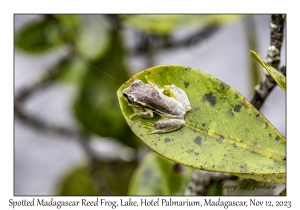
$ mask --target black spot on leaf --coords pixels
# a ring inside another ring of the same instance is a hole
[[[234,107],[234,111],[236,112],[240,112],[241,106],[242,105],[237,105],[235,106]]]
[[[223,91],[230,89],[230,86],[223,82],[222,81],[220,85]]]
[[[189,154],[194,152],[194,149],[190,149],[186,152]]]
[[[185,81],[184,84],[185,88],[188,88],[189,84],[189,82]]]
[[[209,94],[205,94],[203,97],[203,101],[207,101],[212,105],[210,106],[215,106],[216,102],[216,97],[211,93],[207,93]]]
[[[219,165],[218,168],[221,169],[225,168],[225,167],[224,163],[223,165]]]
[[[201,145],[201,142],[202,140],[200,136],[198,136],[194,139],[194,143],[198,144],[196,145]]]
[[[200,154],[197,152],[195,152],[194,155],[197,156]]]
[[[234,113],[233,113],[231,108],[230,110],[229,108],[228,113],[231,117],[234,117]]]
[[[166,143],[171,141],[171,139],[169,138],[165,138],[164,141]]]
[[[276,136],[275,140],[278,141],[280,140],[279,136]]]

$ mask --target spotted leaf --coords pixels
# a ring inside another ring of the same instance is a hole
[[[264,67],[267,71],[280,87],[285,93],[286,91],[286,77],[279,71],[272,66],[262,61],[262,60],[259,55],[255,52],[251,50],[250,52],[250,56],[251,56]]]
[[[128,124],[134,133],[152,150],[171,160],[190,167],[198,169],[235,174],[242,177],[254,179],[261,181],[276,183],[285,183],[286,151],[286,140],[263,115],[246,100],[243,96],[230,86],[208,74],[196,69],[188,67],[173,65],[167,65],[150,68],[137,74],[122,85],[117,92],[118,97],[121,109]],[[133,79],[138,79],[147,84],[146,74],[149,80],[161,86],[172,84],[184,90],[191,104],[192,109],[185,115],[185,126],[179,130],[167,133],[159,134],[148,134],[148,130],[144,126],[159,120],[160,116],[155,114],[153,118],[144,119],[138,116],[130,117],[133,113],[133,109],[127,103],[122,94],[123,90],[132,84]]]

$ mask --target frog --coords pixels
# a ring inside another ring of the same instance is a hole
[[[134,79],[131,85],[123,90],[123,95],[129,106],[131,106],[134,112],[134,113],[128,117],[131,119],[137,115],[138,116],[146,119],[149,118],[153,118],[155,112],[157,114],[162,118],[154,123],[148,123],[148,125],[144,125],[142,126],[150,130],[147,134],[159,134],[172,132],[177,130],[181,128],[185,125],[185,120],[184,120],[186,113],[192,109],[188,98],[185,92],[181,89],[173,84],[162,87],[155,83],[150,81],[146,75],[147,84],[138,79]]]

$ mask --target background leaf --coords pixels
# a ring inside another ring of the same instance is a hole
[[[15,42],[16,47],[29,53],[40,53],[45,52],[50,49],[59,45],[63,44],[64,32],[63,28],[60,25],[56,19],[52,18],[43,18],[45,19],[35,22],[28,25],[19,32],[16,37]]]
[[[134,76],[119,88],[117,92],[121,108],[127,122],[135,134],[150,148],[165,157],[179,163],[198,169],[243,175],[263,175],[266,181],[278,183],[285,183],[281,176],[285,176],[285,160],[286,140],[269,122],[262,114],[258,111],[242,96],[235,90],[223,82],[201,71],[188,67],[173,65],[167,65],[165,66],[158,66],[144,71]],[[185,117],[186,125],[181,129],[171,133],[147,135],[147,129],[141,126],[156,121],[161,117],[157,116],[152,119],[144,119],[137,116],[132,119],[128,118],[134,112],[128,105],[122,95],[122,91],[131,84],[132,79],[139,79],[146,83],[145,75],[148,75],[149,80],[161,86],[171,84],[173,84],[185,91],[191,103],[192,109]]]
[[[86,60],[95,60],[99,58],[105,51],[109,44],[109,30],[108,25],[104,16],[105,15],[81,15],[79,21],[78,28],[75,39],[75,48],[79,54],[79,58]]]
[[[82,15],[78,15],[62,14],[57,14],[53,16],[58,20],[58,21],[62,27],[63,27],[66,32],[65,36],[67,40],[73,44],[75,44],[77,35],[79,28],[80,20],[82,19]]]
[[[206,194],[206,196],[221,196],[225,195],[226,190],[221,188],[221,187],[215,185],[219,185],[218,184],[217,182],[213,182],[212,185],[213,186],[209,188]]]
[[[75,104],[75,112],[78,119],[81,123],[84,129],[92,133],[96,133],[102,137],[110,137],[115,138],[129,146],[135,148],[138,146],[138,142],[126,124],[118,105],[118,101],[115,94],[118,88],[120,83],[119,81],[124,81],[127,77],[127,70],[123,63],[124,51],[119,33],[115,30],[111,30],[110,35],[109,46],[101,58],[90,65],[84,79],[79,96]]]
[[[202,26],[209,26],[218,25],[232,21],[244,17],[241,15],[123,15],[123,21],[126,26],[129,26],[141,31],[148,33],[160,35],[165,35],[169,34],[179,27],[182,26],[189,26],[196,25],[197,27]]]
[[[255,52],[251,50],[250,52],[250,56],[251,56],[263,66],[271,76],[281,88],[285,93],[286,91],[286,77],[279,71],[272,66],[262,61],[262,60],[259,55]]]
[[[59,184],[60,188],[58,191],[58,195],[75,196],[87,196],[96,195],[98,194],[94,184],[91,176],[90,173],[89,167],[85,166],[81,166],[81,167],[76,168],[65,175],[61,180]]]
[[[75,58],[70,58],[66,65],[62,66],[61,70],[60,68],[59,77],[60,81],[65,82],[69,84],[72,84],[80,86],[80,84],[82,84],[84,78],[89,68],[83,63],[79,60]]]
[[[129,181],[136,166],[136,162],[127,162],[116,160],[117,161],[103,162],[94,162],[91,167],[87,165],[77,167],[63,176],[59,182],[58,195],[65,195],[72,196],[79,195],[83,196],[100,195],[127,195]]]
[[[150,152],[144,158],[136,170],[130,182],[129,195],[183,195],[185,188],[189,181],[192,173],[195,170],[174,163],[156,154],[157,153]]]

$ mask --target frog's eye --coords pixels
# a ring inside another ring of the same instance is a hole
[[[133,98],[130,96],[124,93],[123,94],[124,97],[128,103],[133,104],[134,102]]]

